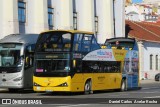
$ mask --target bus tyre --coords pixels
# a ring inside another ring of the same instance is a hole
[[[121,88],[120,91],[122,91],[122,92],[127,90],[127,87],[126,80],[123,79],[121,84]]]
[[[19,89],[15,89],[9,88],[9,90],[8,88],[9,92],[17,92],[18,90]]]
[[[91,88],[91,81],[87,81],[85,84],[84,89],[84,94],[92,94],[93,92]]]

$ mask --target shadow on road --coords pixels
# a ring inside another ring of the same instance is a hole
[[[7,94],[27,94],[38,93],[40,97],[41,96],[75,96],[84,95],[84,92],[34,92],[34,91],[30,89],[26,89],[24,90],[16,90],[11,92],[7,90],[0,91],[0,93]],[[118,90],[103,90],[99,91],[94,91],[93,94],[97,94],[112,93],[119,93],[122,91]],[[126,91],[132,91],[139,90],[143,87],[137,87],[139,88],[129,89]]]
[[[75,96],[84,95],[84,92],[46,92],[42,93],[42,92],[38,95],[41,96]],[[121,93],[121,91],[119,90],[103,90],[99,91],[94,91],[93,94],[98,94],[111,93]],[[125,92],[129,91],[132,91],[141,90],[142,87],[137,87],[139,88],[129,89]],[[92,95],[91,93],[90,95]]]
[[[24,94],[33,93],[37,93],[33,91],[34,90],[28,89],[26,90],[20,90],[10,91],[6,90],[0,91],[0,93],[6,94],[4,93],[9,94]]]

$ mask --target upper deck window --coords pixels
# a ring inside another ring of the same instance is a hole
[[[100,48],[100,47],[95,38],[93,35],[94,34],[85,34],[81,33],[83,34],[80,33],[78,34],[74,34],[73,51],[86,52],[92,51]]]
[[[60,51],[70,51],[71,49],[71,33],[65,32],[50,32],[48,33],[44,33],[40,35],[40,39],[37,41],[38,47],[37,46],[37,51],[41,52],[45,52]]]

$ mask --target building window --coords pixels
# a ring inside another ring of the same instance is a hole
[[[74,30],[77,30],[77,12],[73,12],[73,26]]]
[[[154,69],[153,68],[153,55],[150,55],[150,70]]]
[[[156,70],[158,70],[158,56],[157,54],[155,60],[156,58]]]
[[[53,13],[54,9],[50,7],[48,7],[48,21],[49,29],[53,29]]]
[[[52,7],[52,0],[47,0],[48,4],[48,7]]]
[[[18,16],[19,22],[24,23],[26,22],[26,3],[21,1],[18,1]]]
[[[98,16],[95,16],[95,32],[97,36],[98,30]]]

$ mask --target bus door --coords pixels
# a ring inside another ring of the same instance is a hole
[[[73,59],[73,63],[72,61],[73,65],[72,63],[73,67],[73,71],[72,69],[73,76],[71,76],[72,80],[72,84],[73,88],[72,86],[73,89],[71,90],[81,90],[81,92],[84,88],[83,89],[84,85],[84,74],[82,68],[82,60],[80,59]],[[78,57],[78,54],[77,55]]]
[[[33,44],[28,46],[27,45],[25,52],[25,57],[24,72],[24,85],[27,87],[32,87],[33,80],[33,76],[34,68],[33,69],[34,61],[34,48],[35,44]]]

